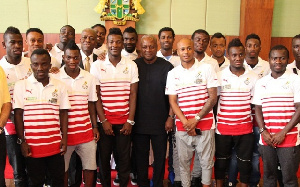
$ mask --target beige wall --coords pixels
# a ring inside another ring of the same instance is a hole
[[[145,15],[141,15],[141,21],[136,24],[137,30],[139,34],[157,34],[159,29],[166,26],[172,27],[177,35],[189,35],[195,30],[200,28],[205,29],[211,34],[219,31],[226,35],[239,35],[240,9],[240,0],[142,0],[142,4],[146,11]],[[30,27],[39,27],[46,33],[58,33],[60,28],[65,24],[69,24],[75,27],[76,33],[80,33],[84,28],[89,27],[96,23],[102,23],[99,18],[99,14],[93,11],[99,0],[0,0],[0,33],[3,33],[8,26],[16,26],[24,33]],[[275,0],[273,23],[272,36],[277,37],[290,37],[300,33],[300,22],[297,14],[300,4],[300,0]]]

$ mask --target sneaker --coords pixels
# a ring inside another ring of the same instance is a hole
[[[100,185],[101,185],[101,182],[99,178],[97,178],[96,183]]]
[[[169,173],[168,178],[173,186],[175,178],[175,173],[172,171],[170,172]]]
[[[114,178],[113,183],[115,186],[119,186],[120,184],[120,180],[118,176],[118,175],[117,173],[115,180]]]
[[[133,173],[130,173],[131,183],[133,185],[137,185],[137,174]]]

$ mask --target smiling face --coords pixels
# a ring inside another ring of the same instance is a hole
[[[97,37],[97,41],[96,46],[98,48],[103,45],[103,44],[105,40],[105,38],[106,32],[104,28],[99,26],[94,27],[93,29],[96,33]]]
[[[112,34],[107,37],[107,43],[108,55],[114,56],[115,57],[119,57],[121,56],[121,52],[123,48],[123,37],[120,35]]]
[[[20,58],[22,56],[23,44],[23,40],[22,35],[18,34],[6,34],[4,39],[3,46],[6,50],[6,55],[12,58]]]
[[[286,67],[288,63],[288,56],[286,51],[282,49],[283,50],[273,50],[270,54],[269,62],[271,71],[273,77],[278,77],[282,75],[286,71]]]
[[[189,63],[195,61],[193,60],[194,58],[194,46],[192,41],[188,39],[184,38],[185,39],[181,39],[177,44],[177,52],[181,60],[181,62],[185,63]]]
[[[41,34],[37,32],[29,32],[26,37],[26,43],[28,46],[28,50],[31,54],[35,49],[39,49],[43,48],[44,42],[44,36]]]
[[[81,47],[84,52],[89,52],[87,53],[91,54],[96,45],[96,40],[97,36],[94,30],[90,29],[85,29],[81,34],[81,40],[80,38],[81,46]]]
[[[162,31],[159,39],[160,44],[161,48],[165,50],[169,50],[172,49],[174,41],[174,38],[171,31]]]
[[[157,48],[157,43],[154,39],[150,37],[145,37],[147,38],[142,38],[141,43],[141,50],[142,48],[141,52],[144,59],[147,63],[151,63],[155,61],[157,57],[156,58]]]

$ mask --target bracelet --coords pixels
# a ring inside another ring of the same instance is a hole
[[[177,117],[174,115],[170,115],[169,113],[168,117],[172,118],[170,119],[175,119]]]
[[[102,123],[103,123],[107,121],[107,118],[106,118],[102,121],[99,122]]]
[[[0,127],[0,133],[1,135],[4,130],[4,128],[2,127]]]
[[[259,129],[259,134],[261,134],[267,129],[264,127]]]

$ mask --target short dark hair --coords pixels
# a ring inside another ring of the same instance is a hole
[[[45,49],[39,48],[41,49],[37,49],[33,51],[30,58],[32,58],[33,55],[45,55],[49,58],[49,62],[51,62],[51,57],[48,51]]]
[[[283,45],[277,45],[273,47],[272,47],[269,53],[269,58],[271,58],[271,55],[272,51],[277,50],[285,50],[287,54],[287,58],[289,59],[289,52],[287,48]]]
[[[114,27],[112,28],[111,29],[110,27],[109,32],[107,36],[107,40],[108,38],[108,36],[111,35],[120,35],[122,38],[123,41],[123,36],[121,31],[120,28]]]
[[[20,30],[18,28],[11,26],[9,27],[8,27],[4,33],[3,38],[4,41],[6,36],[8,34],[17,34],[21,35]]]
[[[294,36],[292,40],[297,39],[299,39],[300,38],[300,34],[298,34]]]
[[[245,40],[245,46],[247,42],[249,39],[256,39],[260,42],[258,43],[261,44],[261,42],[260,38],[257,34],[253,33],[248,35],[247,36]]]
[[[169,27],[164,27],[160,29],[158,34],[158,38],[160,38],[162,32],[165,31],[170,31],[172,33],[173,39],[175,37],[175,33],[173,29]]]
[[[96,24],[91,27],[93,29],[96,27],[100,27],[104,29],[105,31],[105,35],[107,31],[104,25],[100,24]]]
[[[206,35],[209,36],[209,34],[206,30],[200,29],[196,30],[195,29],[194,33],[193,33],[191,38],[192,38],[193,41],[195,34],[201,34],[201,33]]]
[[[231,40],[228,45],[227,51],[229,52],[229,49],[233,47],[240,47],[244,48],[244,46],[240,40],[239,38],[235,38]]]
[[[29,28],[26,32],[26,38],[27,36],[30,32],[36,32],[42,34],[40,35],[44,35],[42,31],[43,30],[41,30],[38,28]]]
[[[74,40],[70,40],[67,44],[64,49],[64,52],[69,49],[70,50],[78,50],[80,53],[80,50],[78,46],[77,45]]]
[[[64,25],[63,28],[62,26],[60,30],[65,27],[69,27],[74,30],[74,34],[75,32],[75,28],[70,25]]]
[[[225,42],[226,45],[226,39],[224,35],[222,33],[218,32],[216,33],[215,34],[211,36],[211,40],[214,38],[224,38]]]
[[[138,35],[135,28],[134,28],[130,26],[130,27],[125,28],[124,32],[123,30],[123,35],[126,31],[128,33],[135,33],[137,37],[137,35]]]

